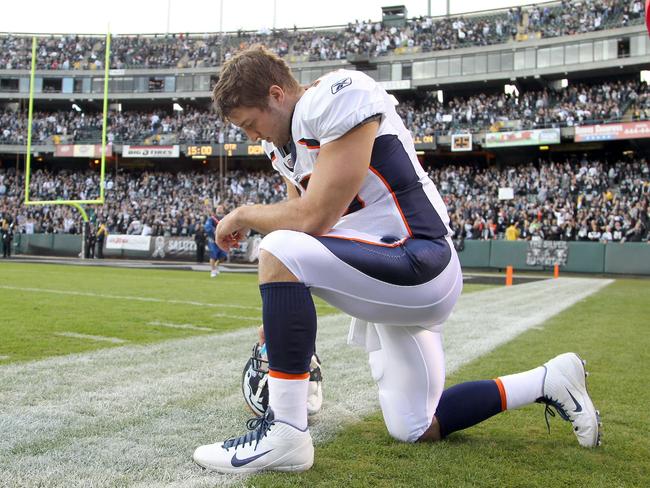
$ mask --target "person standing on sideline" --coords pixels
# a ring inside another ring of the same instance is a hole
[[[104,245],[105,240],[108,235],[108,231],[105,223],[101,223],[98,228],[96,233],[97,253],[97,259],[104,259],[103,251]]]
[[[435,185],[418,161],[412,137],[394,108],[393,100],[377,82],[359,71],[341,70],[326,74],[306,89],[300,86],[285,61],[263,47],[254,46],[237,54],[223,65],[212,96],[220,117],[243,129],[251,140],[262,140],[272,165],[285,178],[289,198],[280,204],[239,206],[218,222],[215,242],[226,251],[245,238],[250,228],[266,235],[260,245],[259,272],[264,338],[267,347],[269,406],[264,416],[248,422],[250,432],[228,440],[198,447],[192,457],[198,465],[220,472],[249,473],[266,470],[301,471],[311,468],[315,454],[307,422],[309,368],[316,336],[317,318],[312,293],[353,317],[349,339],[369,351],[370,370],[379,390],[379,401],[389,435],[403,442],[434,442],[506,410],[538,402],[552,406],[571,423],[580,446],[595,447],[599,442],[599,418],[586,389],[584,364],[575,353],[564,353],[529,371],[488,380],[458,384],[444,391],[445,367],[441,330],[460,295],[463,281],[458,257],[452,244],[448,213]]]
[[[87,226],[86,230],[85,239],[86,239],[85,246],[85,253],[84,257],[87,259],[94,259],[95,253],[96,233],[91,223],[85,223],[82,225]]]
[[[13,239],[13,229],[14,225],[10,218],[4,218],[0,224],[0,236],[2,241],[3,247],[3,258],[11,258],[11,246]]]
[[[227,260],[228,254],[216,244],[215,237],[215,233],[219,220],[217,216],[220,208],[223,209],[220,205],[217,209],[217,215],[210,215],[206,220],[204,227],[208,245],[210,264],[211,271],[210,274],[211,278],[215,278],[219,273],[219,263],[223,261]]]
[[[196,260],[199,264],[204,262],[205,258],[206,235],[203,224],[198,223],[194,238],[196,245]]]

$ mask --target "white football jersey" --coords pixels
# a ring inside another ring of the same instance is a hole
[[[301,195],[305,191],[319,153],[320,147],[339,138],[357,126],[374,117],[380,116],[380,124],[373,148],[368,173],[357,195],[332,230],[331,234],[349,237],[363,235],[373,241],[389,242],[411,237],[433,239],[451,235],[446,207],[433,183],[418,161],[411,135],[400,118],[388,93],[369,77],[361,72],[346,70],[340,70],[324,75],[308,88],[295,107],[291,125],[292,141],[281,150],[266,141],[262,144],[275,169],[293,183]]]

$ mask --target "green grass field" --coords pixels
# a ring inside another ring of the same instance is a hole
[[[618,280],[611,285],[479,359],[468,364],[448,378],[448,385],[467,380],[488,378],[533,367],[548,359],[548,351],[575,350],[588,360],[590,389],[604,422],[603,447],[593,450],[579,449],[568,424],[556,418],[551,419],[551,434],[547,433],[542,406],[537,405],[500,415],[476,427],[454,435],[438,445],[406,445],[393,441],[386,432],[379,412],[337,434],[331,441],[317,445],[315,467],[303,474],[266,474],[247,479],[243,484],[256,487],[443,486],[599,487],[648,486],[650,478],[650,391],[647,386],[650,373],[650,336],[648,316],[650,300],[650,280]],[[145,344],[236,329],[261,323],[261,305],[254,275],[224,274],[211,281],[207,273],[194,272],[1,263],[0,274],[0,375],[3,365],[24,363],[39,359],[125,345]],[[317,309],[320,316],[336,313],[335,309],[317,299]],[[464,293],[485,290],[483,285],[466,286]]]
[[[72,333],[110,338],[134,344],[145,344],[170,339],[229,330],[261,323],[261,302],[255,274],[224,273],[215,279],[210,279],[207,273],[185,271],[69,266],[41,264],[1,263],[0,268],[0,307],[2,311],[0,353],[0,364],[28,360],[122,345],[125,342],[113,342],[58,335]],[[337,310],[316,297],[315,302],[319,316],[333,313]],[[485,285],[466,286],[466,292],[486,289]]]
[[[650,281],[620,280],[549,321],[542,330],[533,330],[464,367],[448,379],[447,385],[477,379],[493,378],[501,374],[524,370],[548,360],[546,351],[576,350],[588,360],[590,391],[604,421],[603,446],[593,450],[579,448],[568,423],[551,418],[551,434],[547,434],[542,405],[537,405],[501,414],[473,428],[454,434],[438,445],[405,445],[394,441],[387,435],[380,412],[339,435],[336,439],[317,449],[315,466],[307,473],[291,476],[272,474],[254,477],[249,486],[262,487],[346,486],[411,487],[421,486],[450,487],[645,487],[650,486],[650,392],[648,381],[650,374]]]

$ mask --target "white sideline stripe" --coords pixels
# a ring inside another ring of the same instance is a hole
[[[156,321],[152,321],[147,323],[147,325],[159,326],[177,329],[182,329],[202,331],[209,331],[216,332],[215,329],[210,329],[212,328],[198,326],[191,324],[180,324],[164,322]]]
[[[217,313],[212,316],[219,318],[229,318],[239,320],[256,321],[261,323],[261,316],[253,317],[249,316],[245,316],[233,315],[221,313]]]
[[[0,480],[8,486],[38,486],[59,487],[80,486],[109,487],[120,485],[147,488],[162,486],[201,488],[242,483],[242,478],[203,471],[192,463],[191,456],[196,446],[241,434],[248,415],[240,391],[240,375],[251,346],[257,336],[256,328],[251,327],[227,333],[197,336],[146,346],[131,345],[25,363],[0,366]],[[446,363],[449,373],[599,290],[612,281],[593,279],[561,278],[504,288],[497,288],[462,296],[453,315],[445,326]],[[322,442],[347,425],[378,409],[376,390],[367,366],[367,356],[361,349],[345,345],[349,318],[341,314],[319,319],[318,350],[323,362],[325,400],[322,411],[313,420],[310,429],[317,443]]]
[[[100,298],[149,302],[160,303],[166,303],[206,307],[217,308],[229,308],[247,310],[256,310],[261,311],[261,307],[247,306],[232,304],[221,304],[192,301],[152,298],[148,297],[126,296],[105,294],[86,292],[26,287],[19,287],[4,285],[0,285],[0,289],[14,290],[19,291],[48,293],[64,295],[81,296]]]
[[[71,332],[60,332],[58,333],[54,333],[54,335],[59,336],[73,338],[86,339],[95,341],[99,341],[115,343],[125,343],[129,341],[123,339],[112,337],[95,335],[83,334]]]

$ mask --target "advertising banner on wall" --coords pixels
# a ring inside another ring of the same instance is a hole
[[[627,122],[622,123],[580,126],[575,126],[574,142],[584,142],[616,140],[643,138],[650,138],[650,122]]]
[[[101,158],[102,144],[82,144],[78,145],[68,144],[60,144],[55,146],[55,151],[54,153],[55,157],[91,158]],[[108,157],[112,156],[112,144],[106,144],[106,156]]]
[[[165,259],[181,259],[190,260],[196,258],[196,243],[193,237],[173,237],[157,236],[152,238],[153,241],[152,258]]]
[[[151,236],[129,235],[123,235],[109,234],[106,240],[106,249],[125,250],[146,251],[150,250]]]
[[[493,148],[517,146],[526,146],[541,145],[556,144],[560,143],[560,128],[551,128],[549,129],[540,129],[516,131],[497,132],[485,134],[485,142],[484,147]]]
[[[179,149],[179,145],[163,146],[142,146],[124,145],[122,148],[122,157],[127,158],[178,158],[180,153]]]
[[[569,249],[568,242],[564,241],[529,241],[528,246],[526,260],[526,264],[532,266],[552,266],[556,265],[565,266],[567,262]]]

